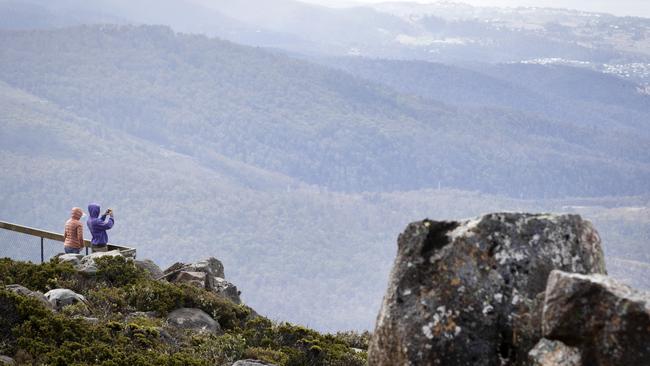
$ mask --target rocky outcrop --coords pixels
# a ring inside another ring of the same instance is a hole
[[[225,278],[224,267],[222,263],[218,259],[211,257],[194,263],[187,264],[181,263],[176,263],[168,268],[164,273],[166,275],[171,274],[177,272],[181,270],[195,272],[202,272],[208,274],[209,276],[216,277]]]
[[[162,277],[173,283],[185,283],[201,287],[214,292],[238,304],[241,304],[240,293],[235,285],[225,280],[223,263],[212,257],[192,264],[176,263],[167,269]]]
[[[222,332],[221,328],[218,322],[211,317],[206,313],[200,309],[188,308],[180,308],[170,313],[167,318],[167,324],[175,328],[199,332],[217,334],[221,334]]]
[[[83,273],[92,274],[96,273],[98,269],[95,260],[102,257],[123,257],[122,253],[118,250],[112,250],[114,251],[102,252],[98,252],[90,254],[85,256],[81,259],[79,264],[75,267],[78,271]]]
[[[471,366],[524,365],[528,363],[528,353],[541,338],[540,321],[543,297],[549,273],[555,269],[583,273],[606,273],[599,235],[590,223],[575,215],[542,215],[502,213],[487,215],[473,220],[461,222],[439,222],[426,220],[410,224],[398,239],[398,251],[369,351],[369,365],[464,365]]]
[[[175,283],[185,283],[193,285],[204,288],[206,287],[207,274],[203,272],[185,271],[180,271],[175,277],[173,281]]]
[[[650,293],[639,292],[608,277],[596,275],[587,276],[557,271],[553,271],[549,277],[543,314],[542,328],[545,336],[550,339],[560,341],[569,346],[579,349],[585,366],[644,365],[650,365]]]
[[[47,292],[44,296],[50,303],[54,309],[59,310],[66,306],[75,304],[80,302],[85,303],[87,302],[84,296],[78,294],[71,290],[67,289],[55,289]]]
[[[215,277],[212,286],[212,291],[213,291],[229,299],[235,303],[240,304],[242,303],[240,297],[241,292],[240,292],[235,285],[229,282],[222,278]]]
[[[11,366],[16,365],[16,362],[11,358],[7,356],[0,355],[0,365],[9,365]]]
[[[553,341],[546,339],[542,339],[538,343],[529,353],[529,358],[530,366],[583,366],[580,351],[575,348],[566,346],[564,343],[557,341]]]
[[[38,300],[45,306],[50,309],[53,309],[52,304],[48,300],[43,293],[36,291],[32,291],[23,286],[16,284],[8,285],[7,284],[6,289],[18,294],[25,296],[32,297]]]
[[[155,264],[152,260],[146,259],[144,260],[137,260],[134,262],[136,266],[137,267],[145,271],[151,277],[149,278],[155,279],[160,278],[163,274],[163,272],[158,265]]]
[[[56,256],[55,256],[51,259],[54,260],[58,260],[59,262],[66,263],[70,263],[74,266],[76,266],[80,264],[81,260],[84,256],[83,254],[61,254]]]

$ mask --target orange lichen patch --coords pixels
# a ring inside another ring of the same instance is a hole
[[[449,318],[445,323],[441,322],[437,324],[433,327],[432,331],[435,336],[440,336],[444,334],[454,334],[455,330],[456,330],[457,326],[453,319]]]
[[[451,280],[451,285],[454,286],[459,286],[461,284],[461,280],[460,279],[456,277]]]

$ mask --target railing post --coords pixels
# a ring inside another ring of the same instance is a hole
[[[44,263],[44,238],[42,237],[40,238],[41,254],[41,263]]]

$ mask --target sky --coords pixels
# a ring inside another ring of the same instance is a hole
[[[609,13],[622,16],[624,15],[645,17],[650,18],[650,0],[457,0],[454,2],[461,2],[477,6],[506,6],[510,7],[525,6],[551,7],[560,8],[569,8],[588,11]],[[339,5],[348,4],[353,2],[360,3],[370,3],[385,2],[386,0],[302,0],[302,1],[322,4],[325,5]],[[436,1],[393,0],[389,1],[431,3]]]

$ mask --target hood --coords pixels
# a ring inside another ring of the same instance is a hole
[[[88,211],[91,218],[99,218],[100,208],[99,204],[93,203],[92,203],[88,205]]]
[[[83,211],[82,209],[78,207],[74,207],[71,211],[71,218],[78,220],[83,216]]]

